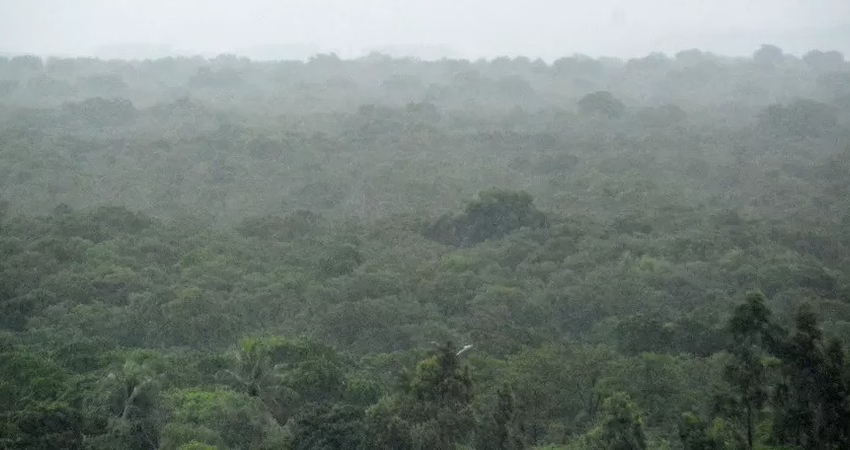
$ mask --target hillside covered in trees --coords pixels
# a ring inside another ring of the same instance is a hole
[[[814,50],[799,57],[765,45],[748,58],[729,58],[696,50],[627,60],[571,56],[550,63],[524,58],[424,61],[375,54],[352,61],[325,54],[302,61],[257,62],[231,55],[137,61],[0,56],[0,449],[262,450],[402,449],[578,449],[793,450],[850,448],[850,63],[838,52]]]

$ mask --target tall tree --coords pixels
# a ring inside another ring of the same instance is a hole
[[[493,450],[518,450],[524,448],[523,444],[515,432],[515,399],[513,391],[510,386],[504,385],[497,392],[497,401],[491,417],[480,436],[478,447],[482,449]]]
[[[684,450],[722,450],[721,443],[712,437],[709,432],[708,425],[701,418],[694,414],[690,413],[685,413],[679,426],[679,434]]]
[[[774,436],[780,443],[793,445],[805,449],[828,449],[847,448],[849,438],[850,414],[847,399],[846,368],[844,360],[844,351],[840,344],[833,342],[827,346],[823,341],[823,336],[815,311],[810,303],[803,303],[798,309],[795,316],[795,330],[782,354],[783,362],[782,379],[777,387],[774,402]]]
[[[606,399],[603,405],[599,425],[588,434],[585,444],[585,448],[612,450],[646,450],[647,446],[642,417],[637,407],[627,394],[619,392]]]
[[[709,422],[692,413],[685,413],[679,425],[679,436],[682,444],[683,450],[737,450],[744,447],[744,443],[743,436],[736,430],[728,426],[728,422],[721,418],[716,418],[713,422]]]
[[[823,407],[822,414],[823,425],[819,431],[822,440],[828,449],[850,448],[850,369],[846,362],[846,351],[840,341],[830,340],[826,346],[825,351],[824,365],[825,383],[821,387]]]
[[[449,341],[437,349],[436,354],[422,361],[417,365],[416,372],[410,385],[414,401],[412,412],[413,420],[419,424],[418,440],[428,448],[436,450],[450,450],[468,435],[475,423],[471,404],[473,399],[472,379],[467,366],[461,367],[457,348]]]
[[[770,337],[771,324],[770,320],[771,312],[767,307],[765,298],[762,293],[755,292],[747,295],[744,303],[737,306],[729,322],[729,329],[734,339],[730,352],[732,356],[731,360],[724,369],[724,377],[734,391],[734,395],[729,399],[734,412],[743,423],[746,435],[748,449],[754,449],[755,425],[758,415],[768,398],[767,385],[767,371],[763,358],[764,353],[761,346],[768,335],[768,341],[773,342]]]

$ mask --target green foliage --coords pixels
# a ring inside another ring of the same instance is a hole
[[[647,317],[643,315],[637,315],[626,318],[618,323],[614,331],[617,337],[621,351],[626,354],[636,354],[646,352],[662,352],[667,351],[674,345],[674,331],[657,317]]]
[[[350,449],[355,450],[372,448],[369,443],[363,410],[351,405],[333,405],[332,407],[324,406],[310,406],[295,419],[292,429],[294,446],[294,450],[319,450]]]
[[[4,434],[0,439],[0,444],[7,448],[24,448],[38,450],[45,450],[59,448],[74,450],[81,450],[85,448],[82,427],[83,418],[80,411],[61,403],[43,403],[28,409],[16,412],[6,418]]]
[[[324,226],[323,217],[306,210],[299,210],[285,217],[273,215],[251,218],[244,220],[236,229],[240,234],[251,237],[255,237],[268,240],[281,240],[288,241],[309,235],[314,234]]]
[[[217,450],[218,447],[211,445],[206,444],[196,441],[192,441],[192,442],[182,445],[177,450]]]
[[[503,386],[497,392],[497,402],[492,412],[492,417],[482,426],[482,430],[477,437],[478,441],[477,448],[485,449],[504,450],[518,450],[526,447],[518,435],[517,437],[517,425],[514,394],[510,386]]]
[[[737,307],[730,321],[730,328],[737,339],[731,348],[732,358],[725,371],[725,378],[734,391],[733,395],[724,399],[722,413],[742,423],[745,439],[745,448],[757,448],[757,443],[768,439],[795,448],[840,448],[846,445],[847,433],[847,419],[850,415],[847,399],[847,368],[844,361],[846,351],[835,341],[825,346],[815,313],[810,303],[802,303],[794,316],[795,330],[789,334],[781,327],[771,321],[771,311],[765,306],[763,294],[749,294],[745,303]],[[769,398],[771,423],[770,436],[758,429],[763,408]]]
[[[790,137],[803,138],[820,137],[833,131],[838,124],[838,115],[834,108],[826,104],[810,100],[797,100],[787,105],[771,105],[762,112],[759,123],[766,131]]]
[[[589,449],[632,450],[642,450],[647,448],[647,444],[641,416],[636,407],[631,401],[628,396],[622,393],[616,393],[603,402],[599,424],[582,437],[578,442],[581,447]]]
[[[368,410],[367,415],[371,437],[371,445],[376,448],[444,449],[448,450],[467,442],[475,424],[473,405],[474,394],[472,381],[468,366],[461,367],[458,351],[449,341],[435,350],[431,356],[417,363],[414,372],[405,376],[399,393],[385,396],[374,406]]]
[[[547,437],[557,436],[557,430],[580,431],[596,419],[604,391],[602,390],[608,376],[616,373],[614,366],[619,358],[610,348],[577,345],[557,346],[552,345],[519,353],[511,359],[509,367],[512,384],[516,387],[517,413],[523,440],[532,443],[536,443]]]
[[[171,392],[165,397],[172,415],[170,421],[163,431],[162,444],[163,448],[177,448],[196,440],[205,444],[215,446],[223,444],[228,448],[260,448],[270,427],[274,427],[260,401],[246,395],[226,390],[205,391],[191,389]]]
[[[850,81],[843,55],[815,50],[799,58],[767,45],[748,58],[726,58],[696,49],[624,60],[572,56],[549,63],[522,57],[475,61],[394,59],[377,53],[354,61],[323,54],[307,62],[252,61],[232,55],[135,61],[0,56],[0,293],[0,444],[1,448],[176,449],[382,448],[386,449],[523,448],[681,448],[713,449],[847,448],[850,422],[847,346],[850,341],[850,226],[848,129]],[[448,345],[429,352],[433,341],[475,344],[465,354]]]
[[[722,419],[716,419],[712,422],[707,422],[693,413],[685,413],[682,417],[679,427],[679,434],[684,450],[733,450],[745,448],[744,437],[739,434]]]
[[[765,353],[758,345],[763,342],[770,325],[770,310],[766,307],[764,295],[757,293],[749,293],[744,304],[739,305],[730,319],[729,326],[733,339],[731,351],[733,358],[724,370],[724,378],[733,389],[733,397],[729,398],[730,406],[734,411],[733,416],[740,420],[745,431],[747,448],[753,450],[755,443],[755,430],[761,411],[768,399],[767,385],[768,379],[768,370],[766,366]]]
[[[71,117],[71,120],[81,120],[93,126],[109,126],[124,125],[134,120],[138,116],[138,111],[128,99],[106,99],[99,97],[95,97],[78,102],[71,102],[63,104],[62,109],[64,114]]]
[[[753,53],[753,60],[756,64],[767,67],[771,67],[779,64],[783,61],[784,53],[782,49],[774,45],[767,44],[763,44],[760,48]]]
[[[323,275],[330,277],[336,277],[349,274],[355,270],[362,262],[362,256],[356,245],[351,243],[347,243],[336,244],[322,255],[319,261],[319,267]]]
[[[306,404],[331,402],[341,399],[345,394],[345,372],[348,364],[334,350],[320,343],[309,341],[299,341],[271,337],[267,338],[246,338],[241,340],[232,358],[232,369],[226,369],[219,374],[242,393],[252,398],[258,399],[265,407],[280,423],[284,423],[292,416],[296,414],[299,407]]]
[[[625,107],[623,103],[608,91],[600,91],[585,95],[578,103],[578,110],[583,115],[594,117],[602,117],[612,119],[620,118],[625,112]]]
[[[778,384],[774,398],[774,418],[773,431],[778,442],[803,448],[841,448],[847,446],[850,441],[848,390],[847,367],[844,360],[844,351],[838,343],[825,344],[816,315],[810,303],[802,303],[795,316],[795,329],[782,355],[785,362],[782,381]]]
[[[492,239],[497,239],[523,227],[534,228],[540,228],[546,225],[546,216],[535,208],[532,197],[527,193],[492,189],[479,193],[478,199],[468,203],[463,213],[455,216],[444,216],[424,231],[426,235],[443,243],[460,247],[477,244]]]

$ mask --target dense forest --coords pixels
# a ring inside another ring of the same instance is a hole
[[[839,52],[814,50],[798,57],[767,44],[745,59],[692,50],[625,60],[577,55],[547,62],[525,58],[423,61],[375,54],[347,61],[328,53],[303,61],[258,62],[232,55],[131,61],[0,56],[0,449],[260,450],[405,449],[791,450],[850,449],[850,65]]]

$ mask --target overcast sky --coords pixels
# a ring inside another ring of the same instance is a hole
[[[788,51],[798,53],[814,47],[838,49],[850,55],[850,0],[426,0],[0,0],[0,51],[20,53],[92,55],[102,46],[127,43],[165,44],[177,52],[202,53],[231,52],[269,44],[311,44],[324,51],[335,51],[344,56],[353,56],[379,46],[416,44],[447,45],[465,57],[521,54],[548,58],[577,53],[617,56],[640,56],[654,50],[672,53],[680,49],[697,47],[722,53],[749,54],[762,42],[774,43]]]

